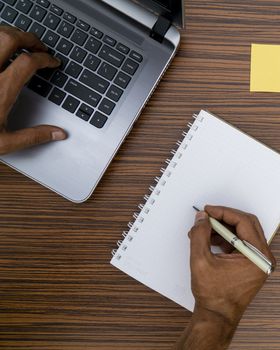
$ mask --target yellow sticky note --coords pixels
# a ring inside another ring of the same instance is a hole
[[[251,51],[251,70],[250,87],[250,91],[273,92],[280,92],[280,45],[252,44]]]

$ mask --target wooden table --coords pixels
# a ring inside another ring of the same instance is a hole
[[[77,350],[96,349],[145,350],[170,349],[190,320],[190,313],[110,266],[111,251],[139,203],[177,140],[194,112],[206,108],[280,152],[280,95],[276,93],[249,93],[250,49],[251,42],[280,44],[280,0],[226,0],[222,1],[186,0],[186,28],[182,33],[182,45],[177,57],[133,130],[110,167],[91,199],[82,205],[72,204],[5,166],[0,164],[1,180],[0,187],[0,348],[7,350]],[[280,274],[277,270],[244,315],[230,349],[257,349],[268,350],[280,348]],[[277,235],[272,244],[273,253],[279,261],[280,249],[280,239]]]

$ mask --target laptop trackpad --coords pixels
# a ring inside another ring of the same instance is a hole
[[[90,191],[102,166],[100,159],[100,154],[106,150],[101,131],[83,121],[61,108],[25,88],[16,103],[9,116],[8,125],[11,130],[15,130],[38,125],[53,125],[58,126],[64,129],[68,135],[68,139],[63,141],[53,142],[44,145],[36,146],[26,150],[14,153],[10,155],[2,157],[3,161],[19,171],[59,193],[67,194],[67,197],[75,201],[81,201]]]

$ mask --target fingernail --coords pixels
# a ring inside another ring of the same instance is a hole
[[[53,141],[57,141],[64,140],[65,138],[65,133],[61,131],[55,131],[53,132],[52,133],[52,139]]]
[[[195,219],[195,223],[199,222],[200,221],[205,220],[207,217],[207,213],[203,211],[201,211],[197,213]]]

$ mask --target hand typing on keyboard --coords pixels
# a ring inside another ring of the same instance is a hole
[[[60,128],[53,126],[43,125],[11,132],[6,127],[8,114],[16,100],[17,97],[24,85],[28,82],[38,69],[49,68],[55,68],[59,66],[61,62],[47,53],[47,48],[33,33],[25,33],[11,27],[1,25],[0,30],[0,154],[2,155],[32,146],[52,141],[62,140],[66,138],[65,132]],[[9,59],[20,49],[27,49],[30,53],[25,52],[18,55],[8,67],[4,68]]]

